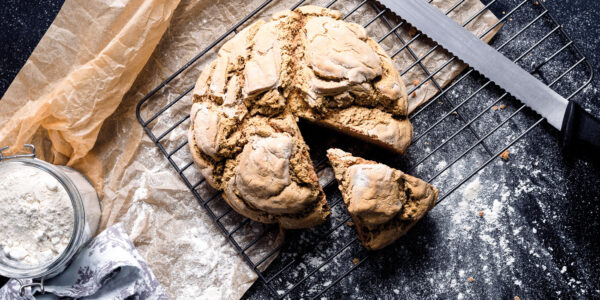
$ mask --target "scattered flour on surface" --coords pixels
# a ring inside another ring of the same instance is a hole
[[[443,160],[439,162],[438,163],[435,168],[437,172],[441,170],[447,166],[447,162]]]
[[[514,284],[520,287],[522,286],[522,281],[517,279],[518,280],[514,280]]]
[[[479,177],[477,177],[470,182],[469,182],[463,192],[463,197],[467,199],[468,200],[472,200],[476,198],[479,193],[481,189],[481,185]]]
[[[519,179],[519,183],[517,187],[515,189],[515,196],[518,197],[523,193],[528,194],[532,193],[535,189],[535,188],[530,179],[524,179],[526,180]]]

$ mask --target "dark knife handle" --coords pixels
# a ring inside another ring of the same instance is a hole
[[[570,101],[567,107],[561,130],[563,135],[562,140],[562,149],[568,154],[575,154],[596,162],[600,162],[600,120],[596,118],[586,111],[577,103]]]

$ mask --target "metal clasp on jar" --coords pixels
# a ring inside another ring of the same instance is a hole
[[[16,158],[24,158],[28,157],[33,158],[37,157],[35,152],[36,150],[34,145],[30,144],[24,144],[25,147],[30,149],[31,153],[25,154],[18,154],[14,155],[4,156],[2,152],[9,148],[9,146],[5,146],[1,148],[0,149],[0,162],[6,160]]]
[[[31,283],[23,283],[20,279],[16,279],[20,286],[19,290],[19,294],[22,298],[25,294],[25,289],[28,287],[32,287],[39,286],[40,290],[39,292],[43,294],[45,293],[44,286],[44,279],[43,276],[40,280],[40,282],[34,282],[33,279]]]

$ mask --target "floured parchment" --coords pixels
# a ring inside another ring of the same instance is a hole
[[[0,102],[0,146],[9,145],[13,151],[24,143],[31,142],[37,145],[39,158],[58,164],[69,164],[89,177],[102,197],[102,228],[122,221],[134,243],[172,298],[240,298],[256,279],[256,275],[238,255],[142,129],[135,116],[135,106],[144,95],[260,5],[263,1],[159,0],[67,0],[57,17]],[[193,85],[202,68],[215,58],[217,46],[180,75],[147,103],[148,111],[155,111]],[[189,94],[149,125],[158,133],[170,126],[175,119],[189,112],[191,101]],[[484,7],[478,0],[465,0],[449,16],[462,23]],[[433,97],[437,90],[428,80],[409,99],[410,111]],[[476,34],[481,34],[498,21],[488,12],[470,22],[467,28]],[[258,18],[269,18],[272,13],[292,6],[297,1],[283,0],[273,2],[243,26],[249,25]],[[434,77],[441,86],[446,86],[465,66],[455,61]],[[368,2],[346,20],[364,25],[378,13]],[[417,65],[402,75],[408,90],[427,78],[427,74]],[[451,56],[438,49],[421,61],[432,72]],[[160,141],[168,148],[185,138],[188,121]],[[378,41],[391,27],[379,18],[367,28],[369,35]],[[407,48],[393,58],[401,73],[416,60]],[[435,45],[421,36],[410,47],[416,57],[422,56]],[[273,249],[277,243],[275,233],[266,237],[254,251],[259,256]],[[403,46],[393,33],[381,42],[390,55]],[[346,13],[358,4],[359,0],[337,1],[332,7]],[[416,32],[408,26],[403,26],[396,31],[404,41],[409,41]],[[433,0],[433,4],[445,11],[460,0]],[[192,159],[185,156],[173,158],[179,166]],[[203,196],[215,192],[202,185],[199,191]],[[324,5],[327,1],[307,1],[306,4]],[[499,26],[485,37],[490,39]]]

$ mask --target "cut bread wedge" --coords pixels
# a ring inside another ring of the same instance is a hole
[[[386,247],[403,235],[423,217],[434,206],[438,196],[438,190],[426,182],[383,164],[357,157],[338,149],[328,149],[327,155],[331,163],[345,203],[352,218],[360,239],[364,247],[370,250],[376,250]]]

